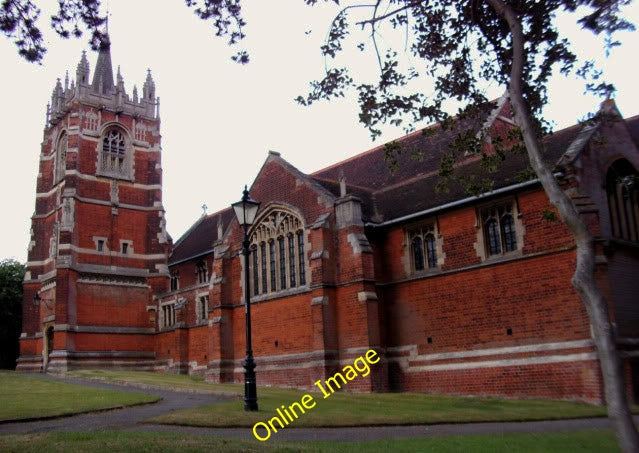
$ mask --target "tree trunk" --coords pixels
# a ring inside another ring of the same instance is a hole
[[[595,253],[594,240],[571,200],[562,190],[542,158],[542,146],[535,130],[531,114],[522,96],[522,77],[525,58],[524,39],[520,22],[512,7],[501,0],[487,0],[491,6],[508,24],[511,32],[513,53],[510,80],[509,93],[517,124],[521,128],[530,163],[551,202],[557,209],[562,219],[573,233],[577,249],[576,268],[571,281],[585,305],[592,326],[593,334],[602,372],[608,414],[622,451],[627,452],[639,452],[639,437],[630,412],[624,389],[621,367],[609,318],[606,301],[596,283],[594,278],[595,264]]]

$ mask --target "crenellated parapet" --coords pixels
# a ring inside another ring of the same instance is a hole
[[[72,103],[78,102],[115,113],[155,120],[159,119],[159,97],[155,96],[155,85],[149,68],[143,87],[142,97],[139,97],[137,87],[133,88],[131,97],[127,94],[124,83],[124,79],[119,67],[114,81],[110,49],[110,43],[107,39],[101,44],[95,70],[92,79],[89,62],[84,51],[76,68],[76,79],[69,81],[69,76],[67,71],[64,86],[59,78],[52,92],[51,100],[47,107],[46,128],[57,124],[64,115],[69,112]]]

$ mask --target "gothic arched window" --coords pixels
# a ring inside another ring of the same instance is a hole
[[[295,242],[295,237],[292,233],[288,233],[288,237],[289,273],[290,283],[290,287],[296,287],[296,277]]]
[[[267,274],[266,245],[263,241],[260,244],[260,248],[261,276],[262,276],[261,281],[261,293],[268,293],[267,284]]]
[[[251,248],[252,257],[253,261],[252,265],[253,269],[253,294],[258,296],[259,292],[259,277],[258,260],[257,245],[253,245]]]
[[[428,267],[433,268],[437,266],[437,258],[436,245],[435,238],[433,234],[427,234],[425,238],[425,245],[427,257]]]
[[[305,274],[306,276],[305,269],[305,262],[304,234],[302,230],[298,230],[296,236],[297,236],[298,244],[299,278],[299,285],[306,285]]]
[[[259,219],[251,234],[252,251],[254,255],[251,263],[254,286],[259,283],[259,287],[253,287],[253,295],[277,292],[306,285],[305,273],[304,238],[303,224],[300,218],[288,210],[280,209],[273,209]]]
[[[199,261],[196,265],[197,282],[198,284],[207,283],[208,281],[208,269],[205,262],[203,261]]]
[[[120,130],[116,128],[110,128],[104,135],[102,141],[102,145],[100,165],[100,170],[105,173],[117,176],[128,176],[128,170],[127,147],[124,133]]]
[[[270,291],[273,292],[277,290],[276,283],[276,276],[277,268],[276,270],[275,247],[274,241],[272,238],[269,242],[269,261],[270,267],[269,265],[270,277]]]
[[[511,214],[505,214],[501,219],[501,226],[505,252],[513,251],[517,249],[517,244],[514,220]]]
[[[502,204],[490,206],[481,210],[481,218],[484,231],[485,243],[486,251],[488,256],[494,256],[518,250],[515,218],[513,212],[513,202],[510,201]]]
[[[66,167],[66,159],[68,144],[68,138],[67,134],[63,132],[59,139],[56,147],[55,168],[55,175],[54,182],[57,183],[63,179],[65,175]]]
[[[612,164],[609,169],[606,176],[606,188],[608,199],[611,227],[611,233],[613,237],[629,241],[639,242],[639,173],[635,169],[630,162],[625,159],[619,159]]]
[[[497,218],[492,217],[487,220],[485,224],[488,246],[488,250],[490,255],[496,255],[501,253],[501,242],[498,224]]]
[[[422,240],[420,236],[415,236],[412,241],[412,252],[414,267],[415,271],[420,271],[424,269],[424,264],[423,247]]]
[[[431,223],[427,223],[412,227],[408,231],[408,236],[410,247],[410,251],[412,270],[416,272],[420,272],[426,270],[431,270],[438,267],[436,234],[435,225]]]

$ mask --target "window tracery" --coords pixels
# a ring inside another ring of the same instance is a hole
[[[112,128],[106,131],[102,140],[102,145],[100,165],[101,172],[111,175],[118,176],[128,176],[127,143],[123,132],[116,128]]]
[[[411,228],[408,232],[412,265],[412,269],[417,272],[434,269],[438,267],[436,229],[434,224],[430,223]]]
[[[484,232],[486,251],[488,256],[495,256],[514,251],[518,249],[515,221],[513,210],[513,204],[510,200],[509,202],[486,207],[481,210],[481,218]]]
[[[63,132],[58,141],[56,148],[56,154],[55,183],[59,182],[64,178],[66,170],[66,159],[68,144],[68,138],[67,134]]]
[[[203,261],[199,261],[196,265],[197,282],[200,284],[207,283],[208,281],[208,269],[205,262]]]
[[[288,211],[274,209],[267,214],[254,228],[250,238],[252,244],[251,249],[253,256],[250,261],[252,280],[252,294],[257,295],[273,293],[291,288],[295,288],[306,285],[306,279],[304,249],[305,251],[303,224],[300,218]]]

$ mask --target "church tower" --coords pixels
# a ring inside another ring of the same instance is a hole
[[[69,82],[68,72],[63,84],[58,78],[48,106],[37,181],[35,211],[33,215],[26,276],[24,282],[23,324],[18,370],[64,370],[75,367],[129,367],[140,369],[153,367],[154,357],[155,308],[152,294],[166,291],[168,283],[167,251],[168,245],[162,201],[162,181],[159,104],[150,70],[146,77],[140,97],[135,86],[130,96],[126,91],[119,67],[114,81],[109,38],[101,43],[93,77],[84,52],[77,67],[75,81]]]

